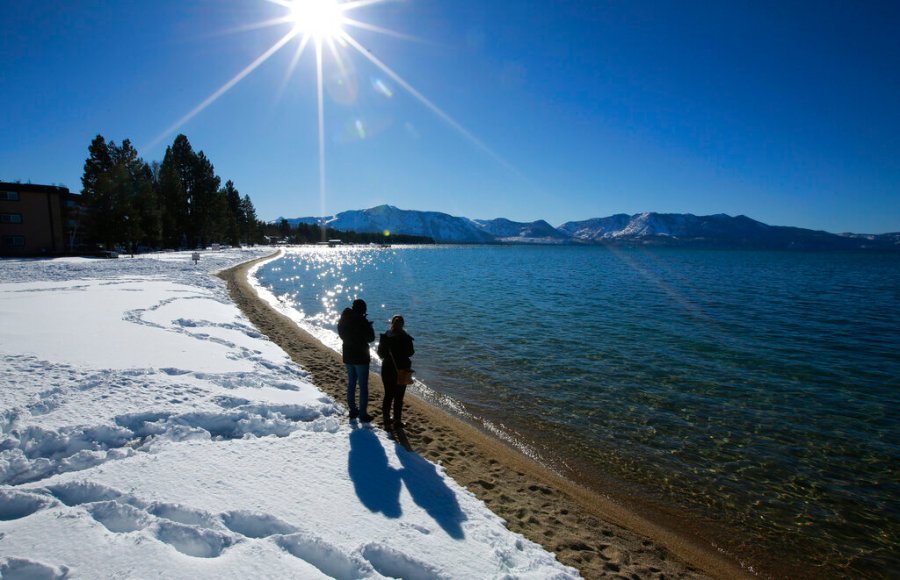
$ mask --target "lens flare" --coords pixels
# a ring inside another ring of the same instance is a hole
[[[394,94],[391,88],[387,84],[386,82],[379,78],[372,79],[372,86],[376,93],[380,94],[387,98],[392,98]]]
[[[325,206],[326,179],[324,94],[327,90],[330,97],[339,104],[350,105],[356,102],[360,89],[351,56],[357,55],[377,68],[388,80],[378,78],[372,79],[372,90],[383,98],[395,98],[397,87],[408,94],[484,153],[514,174],[524,177],[520,171],[500,156],[354,38],[345,28],[351,27],[405,39],[417,39],[347,16],[351,12],[384,3],[390,0],[263,0],[285,9],[283,16],[241,27],[248,30],[272,26],[288,26],[289,30],[270,47],[166,130],[140,149],[154,147],[215,102],[289,43],[296,41],[297,47],[288,67],[288,77],[293,73],[308,46],[312,46],[314,53],[317,108],[319,167],[319,192],[322,216],[327,213]],[[373,127],[358,120],[354,127],[357,138],[361,140],[373,137]],[[420,137],[414,127],[406,125],[407,132],[414,138]],[[325,62],[326,49],[330,58]]]

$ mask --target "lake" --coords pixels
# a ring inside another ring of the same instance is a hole
[[[258,282],[302,314],[304,323],[331,344],[339,312],[358,296],[366,300],[377,332],[384,332],[391,314],[402,313],[417,344],[414,362],[421,396],[462,415],[572,479],[668,521],[689,522],[690,532],[752,566],[767,569],[816,569],[828,576],[881,577],[899,568],[900,501],[900,259],[899,254],[767,252],[520,245],[516,246],[298,247],[257,270]]]

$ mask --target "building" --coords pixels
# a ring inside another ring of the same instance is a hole
[[[66,187],[0,182],[0,256],[31,256],[72,254],[78,246],[79,222],[81,214],[81,196],[71,193]]]

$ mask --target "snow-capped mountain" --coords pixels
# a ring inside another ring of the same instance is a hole
[[[521,243],[646,245],[725,248],[792,249],[883,249],[900,250],[900,234],[865,235],[859,234],[836,234],[793,227],[771,226],[742,215],[734,217],[724,214],[703,216],[647,212],[633,215],[620,214],[581,221],[567,222],[556,228],[543,220],[528,223],[514,222],[504,218],[486,220],[452,216],[441,212],[402,210],[390,205],[382,205],[370,209],[346,211],[329,218],[310,217],[289,219],[289,223],[323,224],[338,231],[354,231],[362,233],[386,232],[429,237],[438,243]]]
[[[585,241],[599,241],[616,237],[617,233],[622,231],[628,227],[632,217],[625,214],[616,214],[612,216],[601,218],[593,218],[588,220],[573,222],[568,222],[560,226],[559,229],[575,239]]]
[[[731,217],[725,214],[719,214],[707,216],[696,216],[692,214],[663,214],[646,212],[631,216],[620,214],[608,217],[563,224],[560,229],[569,233],[576,239],[594,241],[623,240],[656,237],[667,237],[683,241],[692,240],[698,241],[708,239],[722,240],[729,239],[741,239],[773,228],[744,216]]]
[[[548,222],[541,220],[529,223],[514,222],[504,218],[499,218],[491,220],[472,220],[485,231],[496,237],[498,241],[518,243],[561,243],[572,238],[567,233],[551,226]]]
[[[299,218],[287,221],[293,225],[298,223],[321,224],[339,231],[353,231],[361,233],[377,233],[387,231],[391,233],[430,237],[439,243],[486,243],[497,242],[496,237],[483,229],[474,221],[464,218],[455,217],[445,213],[399,209],[393,206],[382,205],[365,210],[354,210],[342,212],[331,218]]]
[[[873,236],[839,235],[826,232],[786,226],[771,226],[742,215],[734,217],[724,214],[701,216],[690,214],[663,214],[646,212],[630,216],[622,214],[613,216],[563,224],[559,229],[570,234],[573,239],[586,242],[618,244],[721,248],[790,249],[806,250],[831,249],[853,250],[858,249],[885,249],[900,250],[897,234],[886,234]]]

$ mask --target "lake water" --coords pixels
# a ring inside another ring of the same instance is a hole
[[[305,323],[331,334],[341,310],[357,296],[366,299],[377,332],[383,332],[392,313],[403,313],[417,345],[414,363],[423,396],[444,405],[517,444],[566,476],[681,525],[748,566],[765,571],[806,570],[810,576],[887,577],[900,567],[900,297],[900,254],[754,252],[554,246],[422,246],[385,248],[296,248],[257,271],[259,282],[303,314]]]

